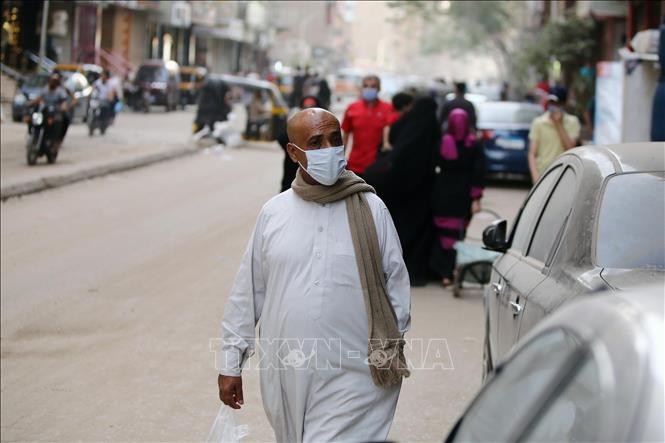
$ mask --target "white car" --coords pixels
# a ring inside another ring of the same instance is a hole
[[[496,366],[495,371],[450,432],[445,442],[514,442],[518,441],[561,442],[664,442],[663,412],[664,391],[663,376],[664,316],[663,285],[659,284],[620,293],[595,294],[568,305],[558,311],[533,330],[507,360]]]

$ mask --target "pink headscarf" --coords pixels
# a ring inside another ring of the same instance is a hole
[[[458,157],[457,146],[457,142],[464,141],[465,146],[469,148],[473,146],[476,140],[475,134],[470,131],[469,118],[467,112],[460,108],[456,108],[451,111],[448,117],[448,124],[446,134],[442,137],[442,141],[440,147],[440,153],[443,158],[447,160],[456,160]]]

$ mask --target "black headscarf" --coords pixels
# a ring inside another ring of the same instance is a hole
[[[415,100],[412,109],[396,122],[391,129],[396,132],[392,150],[386,157],[379,159],[376,163],[369,167],[365,173],[367,181],[375,187],[379,195],[386,200],[408,197],[412,192],[429,192],[434,173],[434,158],[440,139],[440,131],[436,115],[436,102],[428,97],[422,97]]]

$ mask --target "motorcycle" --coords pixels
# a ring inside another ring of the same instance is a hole
[[[110,106],[107,102],[100,100],[97,91],[94,91],[91,98],[89,106],[87,120],[89,136],[93,137],[95,129],[99,128],[101,135],[104,135],[110,123],[111,115]]]
[[[55,163],[58,155],[59,146],[58,139],[60,134],[56,133],[57,131],[56,119],[62,119],[61,110],[55,105],[45,105],[41,102],[27,117],[28,126],[27,143],[26,148],[28,165],[35,165],[38,158],[45,155],[49,164]]]

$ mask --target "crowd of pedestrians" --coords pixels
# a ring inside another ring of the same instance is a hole
[[[349,106],[342,121],[343,141],[347,150],[348,168],[374,187],[389,209],[397,230],[412,285],[421,287],[434,277],[445,287],[453,284],[456,265],[456,243],[464,240],[472,216],[481,210],[481,200],[483,196],[485,169],[484,149],[476,137],[477,115],[473,103],[466,98],[466,83],[455,83],[455,97],[445,103],[438,113],[436,101],[428,97],[416,97],[406,92],[397,93],[390,104],[378,98],[382,83],[377,76],[369,75],[362,79],[361,97]],[[580,123],[576,117],[565,112],[566,90],[560,87],[554,89],[544,97],[542,115],[534,120],[529,136],[530,144],[528,159],[533,183],[558,155],[579,144]]]
[[[345,145],[349,151],[348,169],[361,176],[374,187],[390,211],[402,246],[404,260],[413,286],[423,286],[434,276],[445,286],[452,284],[455,264],[455,242],[463,240],[472,214],[480,209],[484,172],[483,153],[475,137],[475,110],[472,103],[464,98],[465,86],[457,84],[455,99],[446,103],[441,113],[437,116],[437,104],[432,98],[415,96],[405,92],[397,93],[390,104],[379,99],[380,79],[373,75],[363,79],[361,99],[351,104],[345,114],[342,124]]]
[[[454,283],[456,264],[456,244],[464,239],[472,216],[481,210],[485,172],[484,148],[477,136],[477,114],[474,104],[466,98],[466,84],[460,81],[454,85],[454,97],[438,109],[434,99],[404,91],[394,95],[391,103],[380,99],[381,79],[374,74],[362,78],[360,98],[348,106],[341,123],[343,143],[346,149],[347,168],[373,186],[390,211],[401,243],[404,258],[412,286],[421,286],[435,278],[446,288]],[[580,124],[578,118],[565,112],[566,89],[554,87],[542,96],[543,114],[534,120],[529,135],[528,161],[532,179],[534,183],[558,155],[579,144]],[[321,85],[326,81],[307,71],[295,77],[293,99],[297,109],[326,108],[329,103],[329,91],[321,97]],[[289,139],[285,131],[278,140],[285,152],[282,192],[290,188],[299,166],[286,154]]]

